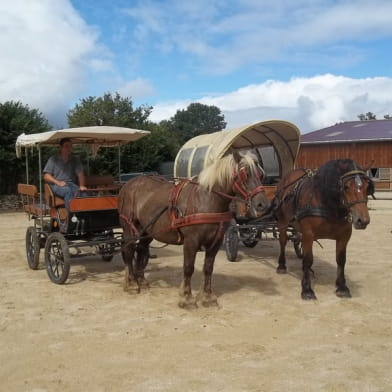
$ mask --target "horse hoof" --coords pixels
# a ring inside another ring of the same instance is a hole
[[[216,299],[214,300],[207,300],[207,301],[205,300],[201,301],[202,306],[205,307],[219,307],[218,301]]]
[[[307,292],[302,292],[301,295],[302,299],[305,300],[316,300],[317,298],[314,293],[313,291],[305,291]]]
[[[181,298],[178,304],[179,307],[185,309],[192,310],[190,309],[195,309],[198,307],[196,302],[194,298],[192,297],[183,297],[185,298]]]
[[[207,307],[219,307],[218,301],[216,296],[212,294],[213,295],[209,294],[210,295],[202,295],[198,297],[198,301],[200,302],[202,306]]]
[[[138,281],[138,284],[141,290],[142,288],[149,289],[150,287],[149,282],[145,279],[143,278]]]
[[[134,282],[129,282],[124,284],[123,289],[126,292],[131,292],[133,291],[137,293],[140,293],[140,286]]]
[[[287,272],[287,268],[285,267],[277,267],[276,272],[279,274],[286,274]]]
[[[351,298],[351,294],[348,288],[344,289],[336,289],[336,291],[335,292],[337,297],[342,298]]]

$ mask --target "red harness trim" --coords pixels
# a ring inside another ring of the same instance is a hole
[[[210,213],[206,212],[202,213],[196,213],[186,214],[183,216],[178,216],[179,211],[177,205],[180,195],[184,188],[188,184],[192,184],[199,185],[189,180],[183,180],[173,188],[169,200],[169,209],[170,225],[164,229],[167,231],[177,229],[187,226],[201,224],[208,224],[219,223],[220,225],[218,229],[214,240],[212,246],[214,246],[221,236],[222,228],[224,222],[229,222],[232,218],[232,212],[228,211],[220,213]],[[182,236],[179,230],[178,233],[178,243],[182,243]]]
[[[184,216],[178,216],[177,202],[178,202],[181,193],[186,185],[191,184],[199,185],[189,180],[185,179],[175,186],[172,191],[169,200],[169,206],[170,226],[166,230],[174,229],[185,226],[197,224],[203,224],[225,222],[230,221],[232,217],[232,213],[230,211],[219,213],[198,213],[186,214],[186,211]]]
[[[131,230],[132,235],[136,237],[140,237],[140,233],[139,232],[133,223],[131,219],[130,219],[126,216],[120,213],[119,218],[126,222],[129,226]]]
[[[178,218],[172,216],[171,222],[168,230],[186,226],[190,225],[201,224],[207,224],[214,223],[227,222],[232,219],[232,212],[228,211],[227,212],[217,213],[199,213],[188,215]]]

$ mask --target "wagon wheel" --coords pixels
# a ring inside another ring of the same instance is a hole
[[[99,252],[103,261],[108,262],[112,261],[112,260],[114,256],[114,248],[115,248],[113,244],[101,244],[98,246]]]
[[[31,226],[27,228],[26,235],[26,251],[27,261],[30,268],[34,270],[38,269],[39,264],[40,246],[36,228],[33,226]]]
[[[227,259],[232,262],[233,262],[237,261],[238,251],[239,240],[238,231],[236,224],[230,224],[230,225],[227,230],[224,237],[224,244],[226,252]]]
[[[52,232],[48,237],[45,248],[45,262],[48,275],[50,279],[53,283],[59,284],[63,284],[67,279],[69,274],[70,268],[70,258],[68,245],[64,237],[61,233],[57,232]]]
[[[258,241],[259,240],[254,240],[246,239],[242,241],[245,246],[249,248],[253,248],[257,245]]]
[[[104,254],[106,255],[102,255],[102,260],[106,262],[111,262],[114,256],[113,254]]]
[[[296,239],[294,239],[293,242],[294,249],[296,254],[298,258],[302,259],[303,257],[303,253],[302,242],[300,240]]]

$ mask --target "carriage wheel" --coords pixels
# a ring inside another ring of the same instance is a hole
[[[224,237],[224,244],[226,252],[227,259],[232,262],[233,262],[237,261],[238,251],[239,240],[238,231],[236,224],[230,224],[230,225],[227,230]]]
[[[68,245],[64,237],[61,233],[57,232],[52,232],[49,236],[46,243],[45,250],[45,259],[46,269],[49,277],[52,282],[58,284],[63,284],[67,279],[69,274],[70,268],[70,258]]]
[[[296,254],[298,258],[302,259],[303,257],[303,253],[302,242],[300,240],[294,239],[296,240],[293,240],[294,249]]]
[[[259,240],[251,240],[247,239],[242,241],[245,246],[249,248],[253,248],[257,245],[258,241]]]
[[[27,228],[26,235],[26,251],[27,261],[30,268],[34,270],[38,269],[39,264],[40,246],[36,228],[33,226],[31,226]]]
[[[112,260],[114,256],[114,252],[115,248],[113,244],[101,244],[98,246],[98,250],[101,255],[101,257],[103,261],[108,262],[112,261]]]
[[[113,254],[105,254],[107,255],[102,255],[102,260],[106,262],[111,262],[114,256]]]

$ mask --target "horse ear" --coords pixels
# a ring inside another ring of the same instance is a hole
[[[236,150],[235,149],[231,149],[231,150],[234,160],[237,164],[241,161],[241,157],[240,153]]]

